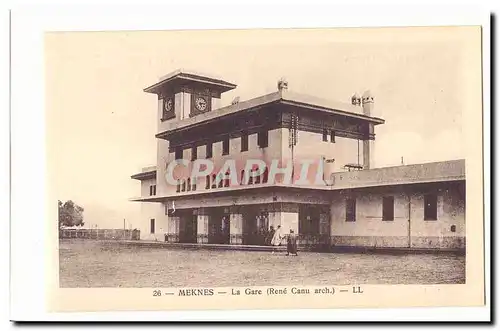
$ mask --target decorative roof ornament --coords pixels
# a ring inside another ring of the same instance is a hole
[[[277,85],[278,89],[280,92],[284,90],[288,90],[288,81],[284,78],[283,77],[278,81]]]
[[[351,98],[351,103],[356,106],[361,106],[361,98],[358,93],[354,93],[354,94]]]
[[[232,100],[231,105],[234,105],[239,103],[240,101],[240,97],[238,96],[236,97]]]
[[[374,97],[371,92],[370,90],[366,90],[363,94],[362,96],[362,100],[363,104],[368,103],[373,103],[374,101]]]

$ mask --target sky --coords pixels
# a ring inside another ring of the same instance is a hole
[[[353,93],[369,89],[375,97],[373,116],[383,118],[387,123],[376,127],[375,155],[374,162],[376,167],[399,165],[403,156],[406,164],[465,158],[464,114],[468,90],[464,83],[470,72],[464,69],[481,61],[470,54],[471,36],[477,36],[477,32],[464,28],[383,28],[361,29],[347,29],[191,31],[79,32],[47,33],[45,38],[47,158],[50,183],[60,201],[71,199],[85,208],[84,216],[87,224],[96,224],[100,227],[122,227],[125,218],[127,226],[136,227],[140,219],[138,202],[129,202],[129,198],[140,196],[140,182],[129,178],[142,168],[156,163],[157,96],[143,92],[144,88],[157,82],[159,77],[180,68],[211,74],[239,85],[236,89],[223,94],[221,104],[227,106],[236,95],[245,100],[276,91],[278,78],[286,77],[291,91],[348,103]]]

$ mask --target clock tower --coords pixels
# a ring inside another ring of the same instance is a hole
[[[146,92],[157,94],[158,98],[158,115],[160,122],[177,120],[181,120],[211,111],[218,108],[221,94],[232,89],[237,88],[235,84],[207,75],[180,69],[164,76],[160,78],[159,82],[143,90]]]

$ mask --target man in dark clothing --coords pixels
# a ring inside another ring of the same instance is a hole
[[[287,239],[287,256],[291,254],[294,254],[295,256],[299,255],[297,253],[297,237],[293,230],[291,228],[290,233]]]
[[[266,239],[266,245],[270,245],[275,232],[274,228],[271,224],[270,229],[268,235]]]

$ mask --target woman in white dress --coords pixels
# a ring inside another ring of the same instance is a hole
[[[274,247],[278,246],[281,244],[282,238],[283,240],[281,227],[282,226],[278,225],[275,232],[273,237],[271,241],[271,245]],[[274,250],[273,248],[273,252],[274,254]]]

